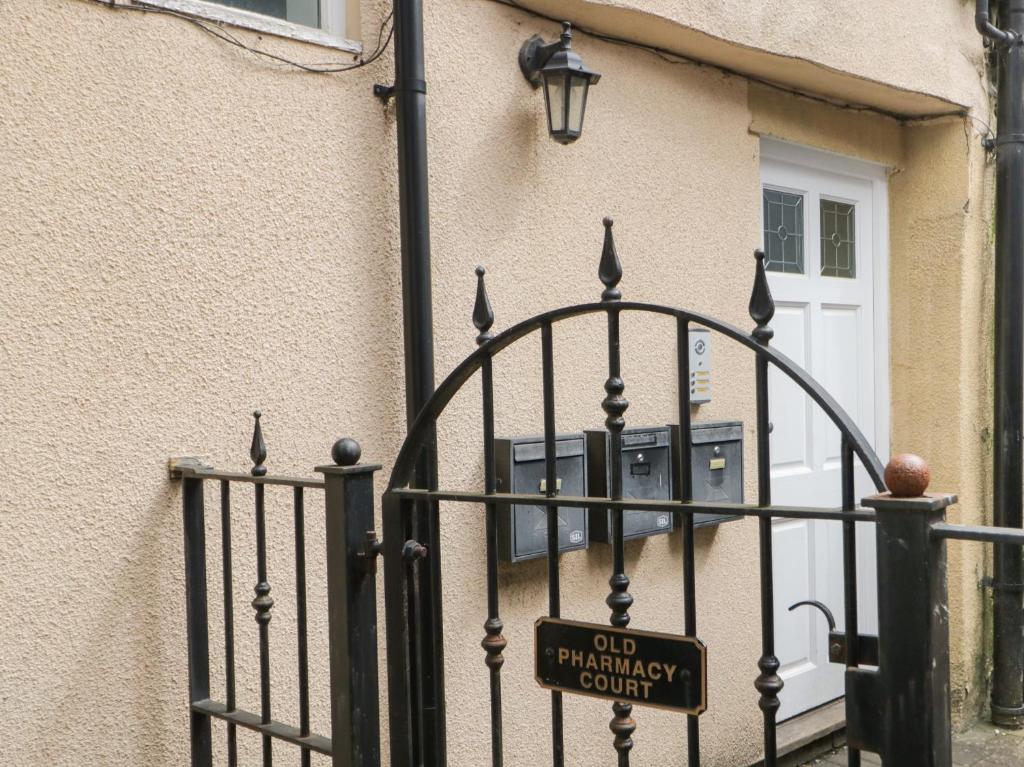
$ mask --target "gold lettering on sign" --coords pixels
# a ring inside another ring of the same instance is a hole
[[[649,661],[637,656],[637,644],[635,639],[611,634],[598,633],[593,637],[593,651],[579,650],[563,647],[557,649],[558,665],[580,670],[579,683],[582,689],[625,696],[635,699],[648,700],[656,682],[673,683],[679,665],[654,660]]]

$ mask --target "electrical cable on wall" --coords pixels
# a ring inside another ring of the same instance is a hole
[[[988,140],[994,135],[990,125],[962,109],[922,117],[909,116],[881,108],[841,101],[802,90],[786,86],[718,64],[714,64],[658,46],[638,42],[574,24],[574,31],[610,44],[639,49],[672,64],[684,64],[710,69],[785,93],[844,110],[879,114],[905,123],[922,122],[952,117],[967,119],[979,128],[978,133]],[[358,69],[374,63],[386,52],[392,41],[394,33],[393,10],[381,21],[376,46],[372,52],[350,64],[315,64],[300,62],[249,45],[231,33],[221,24],[190,13],[153,5],[141,0],[89,0],[95,3],[111,9],[168,15],[185,20],[218,40],[258,56],[314,74],[336,74]],[[534,17],[557,23],[563,19],[524,6],[517,0],[489,0],[495,3],[515,9]]]
[[[625,38],[599,32],[574,23],[573,31],[611,44],[641,49],[671,64],[686,64],[718,71],[728,76],[737,77],[778,91],[797,96],[834,107],[851,111],[876,113],[903,122],[920,122],[951,117],[968,118],[978,122],[982,122],[968,114],[967,110],[961,109],[920,117],[909,116],[881,108],[836,100],[799,89],[789,87],[721,65],[708,62],[658,46],[638,42]],[[495,3],[516,9],[531,16],[556,23],[561,23],[564,19],[526,7],[516,0],[489,0]],[[991,135],[991,129],[985,124],[987,131],[986,135]]]
[[[382,21],[379,29],[376,47],[369,55],[360,57],[352,64],[313,64],[296,61],[247,44],[230,32],[221,24],[190,13],[150,4],[142,0],[129,0],[123,3],[116,0],[89,0],[94,3],[115,10],[149,13],[171,16],[185,20],[215,38],[245,51],[312,74],[333,74],[346,72],[367,66],[378,60],[389,47],[394,35],[393,10]],[[388,34],[385,39],[385,28]]]

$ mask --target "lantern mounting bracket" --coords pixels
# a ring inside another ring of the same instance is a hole
[[[522,45],[519,55],[519,64],[524,76],[534,89],[539,88],[542,84],[542,78],[541,71],[555,53],[568,48],[571,40],[571,26],[570,22],[563,22],[563,32],[559,40],[547,44],[540,35],[533,35]]]

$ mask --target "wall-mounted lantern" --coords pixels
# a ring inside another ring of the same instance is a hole
[[[570,22],[564,22],[560,40],[547,44],[536,34],[524,43],[519,54],[520,67],[527,80],[536,88],[543,84],[550,136],[561,144],[570,144],[581,136],[589,86],[599,81],[601,75],[586,68],[581,59],[571,48],[572,29]]]

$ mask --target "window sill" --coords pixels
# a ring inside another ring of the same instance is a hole
[[[278,19],[238,9],[197,0],[145,0],[141,4],[160,7],[220,23],[330,48],[358,55],[363,51],[362,44],[327,31],[304,26]]]

